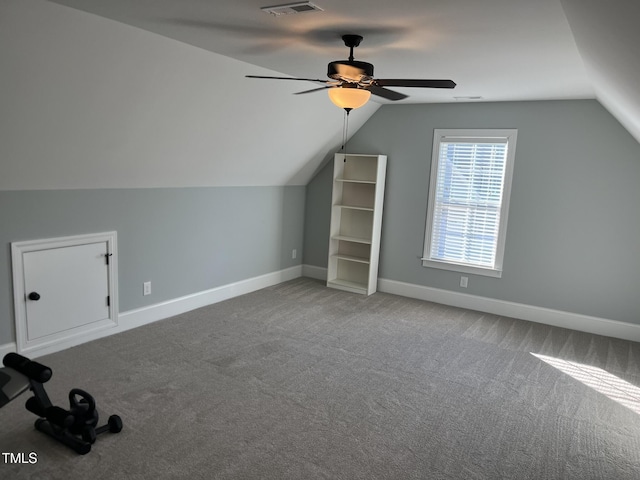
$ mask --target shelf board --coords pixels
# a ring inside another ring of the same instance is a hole
[[[368,184],[375,185],[377,181],[373,180],[360,180],[354,179],[336,178],[335,181],[340,182],[353,183]]]
[[[370,260],[368,258],[342,254],[334,254],[333,257],[338,259],[355,262],[366,264],[370,264]]]
[[[370,244],[372,243],[371,239],[357,237],[341,235],[335,235],[331,238],[337,240],[347,241],[355,243]]]
[[[326,282],[328,286],[333,286],[337,288],[343,288],[354,293],[362,293],[367,294],[367,285],[365,284],[338,278]]]
[[[336,204],[335,206],[337,207],[349,209],[365,211],[373,212],[375,208],[369,207],[358,206],[348,205]]]

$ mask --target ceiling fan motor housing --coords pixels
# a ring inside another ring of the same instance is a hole
[[[369,77],[373,77],[374,67],[372,64],[366,62],[343,60],[341,61],[334,61],[329,63],[328,66],[327,77],[338,80],[350,80],[356,82],[360,81],[362,76]],[[357,75],[352,74],[357,71]]]

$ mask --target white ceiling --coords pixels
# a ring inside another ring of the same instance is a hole
[[[639,0],[395,0],[316,0],[323,12],[274,17],[259,9],[278,0],[4,0],[0,4],[0,64],[4,65],[0,102],[10,114],[0,116],[0,127],[10,141],[0,142],[0,189],[105,188],[252,185],[304,185],[341,144],[343,114],[321,93],[293,97],[292,93],[313,88],[317,84],[243,78],[248,74],[324,78],[327,62],[347,58],[348,50],[339,38],[346,33],[362,34],[365,40],[355,51],[356,59],[375,64],[375,78],[442,78],[457,81],[456,90],[396,88],[410,97],[397,103],[420,103],[470,101],[454,97],[482,97],[480,101],[501,101],[597,98],[640,142],[640,56],[635,52],[640,41]],[[375,99],[351,115],[349,134],[356,131],[387,100]]]
[[[454,90],[416,89],[397,89],[411,96],[401,103],[451,102],[462,101],[454,97],[481,97],[485,101],[594,98],[595,94],[559,0],[395,0],[313,0],[323,11],[276,17],[262,11],[259,7],[292,2],[273,0],[54,0],[59,3],[125,23],[230,57],[288,75],[310,78],[325,78],[327,62],[348,57],[348,50],[339,38],[344,33],[363,34],[364,42],[355,50],[355,58],[375,64],[376,78],[442,78],[454,80],[458,85]],[[255,88],[269,90],[271,80],[255,80]],[[301,81],[300,90],[313,89],[313,84]],[[386,102],[374,96],[381,104]]]
[[[596,97],[640,143],[640,88],[638,88],[640,75],[640,57],[637,51],[640,44],[640,29],[637,24],[640,17],[640,0],[616,0],[612,1],[592,0],[562,0],[562,4],[584,62],[588,77],[595,91]]]
[[[400,103],[475,101],[463,97],[481,97],[480,101],[493,101],[597,98],[640,142],[640,90],[637,85],[640,74],[640,59],[636,51],[640,43],[640,30],[637,26],[640,10],[639,0],[471,0],[313,0],[323,11],[276,17],[261,11],[261,7],[292,2],[285,0],[52,0],[59,3],[109,18],[283,74],[308,78],[324,78],[327,62],[347,58],[347,50],[339,37],[347,32],[365,36],[361,46],[356,49],[355,58],[375,64],[377,78],[449,78],[458,84],[455,90],[397,89],[411,96]],[[301,81],[301,90],[307,89],[309,84]],[[388,103],[377,96],[374,101]]]

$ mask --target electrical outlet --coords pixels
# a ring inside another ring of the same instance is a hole
[[[144,296],[152,294],[151,293],[151,282],[149,281],[143,283],[143,294]]]
[[[460,287],[465,288],[467,288],[468,284],[468,277],[464,276],[461,276],[460,281]]]
[[[291,257],[292,259],[296,259],[297,257],[297,251],[298,250],[294,249],[292,251]]]

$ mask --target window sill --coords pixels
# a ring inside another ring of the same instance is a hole
[[[421,258],[423,267],[440,269],[484,276],[497,278],[501,278],[502,274],[502,270],[472,266],[460,264],[430,260],[425,258]]]

